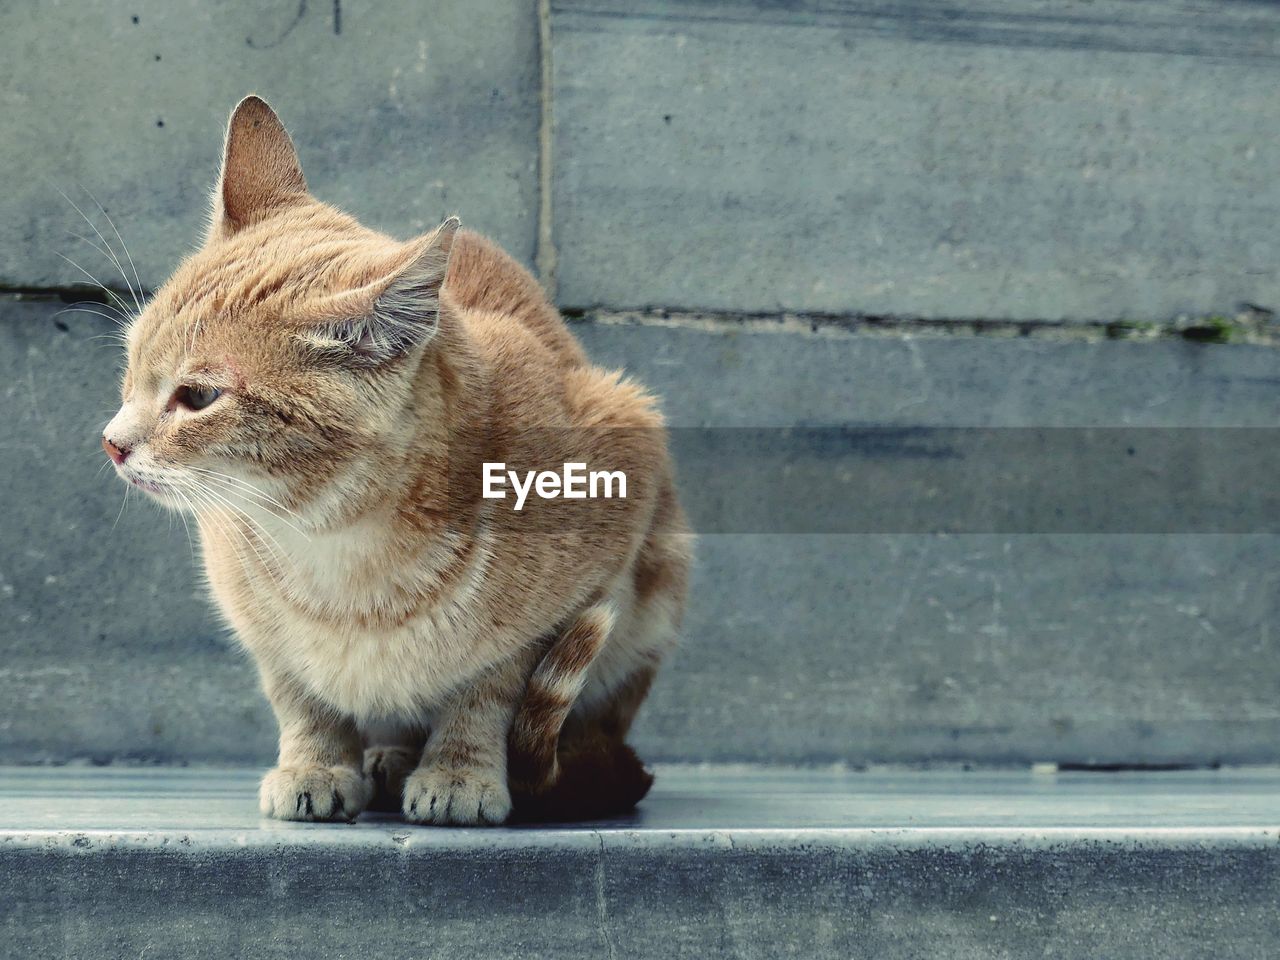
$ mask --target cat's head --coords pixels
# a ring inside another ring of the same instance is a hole
[[[405,421],[416,371],[441,332],[441,289],[458,220],[451,218],[427,236],[398,243],[309,195],[293,143],[276,115],[263,100],[250,96],[236,107],[228,125],[222,166],[205,243],[179,267],[129,327],[121,409],[104,430],[103,444],[119,475],[174,508],[219,510],[265,497],[301,510],[339,484],[355,485],[407,442],[413,429]]]

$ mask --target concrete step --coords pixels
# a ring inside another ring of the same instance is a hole
[[[650,760],[779,762],[1064,761],[1079,763],[1251,763],[1280,761],[1280,633],[1280,536],[1183,527],[1186,491],[1233,506],[1246,502],[1229,484],[1265,469],[1278,445],[1264,436],[1234,461],[1216,459],[1223,427],[1270,427],[1280,421],[1279,350],[1262,346],[981,337],[916,339],[739,328],[586,321],[575,326],[594,358],[627,369],[659,391],[682,444],[681,476],[691,502],[709,503],[707,490],[739,503],[735,474],[715,470],[713,440],[739,428],[842,427],[888,430],[1053,428],[1069,439],[1080,426],[1146,431],[1159,447],[1164,428],[1194,428],[1182,458],[1146,461],[1144,439],[1132,457],[1152,476],[1177,479],[1176,497],[1152,500],[1159,531],[1106,527],[935,532],[938,497],[921,497],[921,512],[864,533],[768,532],[770,502],[740,501],[761,526],[703,529],[683,646],[659,679],[635,734]],[[102,470],[99,430],[115,408],[117,354],[107,321],[56,302],[0,298],[0,480],[7,516],[0,528],[0,762],[58,761],[76,757],[267,763],[273,756],[275,728],[250,664],[230,647],[210,612],[182,525],[135,497],[116,525],[125,490]],[[944,482],[946,464],[975,462],[918,456],[915,442],[856,443],[856,432],[824,453],[819,465],[833,477],[875,474],[926,489]],[[1122,500],[1069,466],[1045,478],[1045,497],[1111,509]],[[865,503],[853,497],[833,502],[828,524],[839,530]]]
[[[565,305],[855,313],[903,317],[1167,321],[1177,313],[1234,315],[1242,301],[1274,310],[1280,305],[1280,191],[1270,144],[1279,121],[1280,12],[1267,3],[1208,4],[1186,0],[1101,0],[1068,6],[1048,0],[1011,0],[760,4],[736,0],[556,0],[544,6],[513,0],[387,0],[374,6],[225,1],[190,9],[160,0],[80,0],[28,17],[16,4],[0,5],[0,169],[39,170],[0,193],[0,285],[61,286],[85,279],[60,253],[116,285],[119,272],[69,235],[88,231],[59,189],[97,217],[89,187],[117,222],[144,285],[160,283],[201,231],[229,107],[250,90],[271,99],[294,135],[313,190],[375,226],[406,236],[453,212],[542,267]],[[327,63],[331,85],[310,83],[313,64]]]
[[[1280,58],[1280,14],[1274,5],[1115,0],[1066,5],[1048,0],[981,0],[959,5],[933,0],[901,4],[799,0],[784,5],[714,0],[691,5],[663,0],[551,0],[554,121],[553,203],[562,303],[770,311],[791,309],[952,318],[1165,320],[1177,312],[1232,312],[1240,300],[1275,307],[1280,300],[1280,252],[1273,228],[1280,197],[1265,145],[1280,121],[1280,101],[1273,95]]]
[[[364,816],[354,825],[308,825],[261,821],[255,812],[255,769],[11,768],[0,772],[0,957],[108,958],[123,957],[245,958],[466,956],[483,958],[872,957],[888,960],[911,957],[1232,958],[1271,957],[1280,929],[1280,770],[1263,768],[1138,774],[878,770],[862,773],[751,768],[661,767],[654,791],[632,818],[572,826],[511,829],[415,828],[389,816]]]

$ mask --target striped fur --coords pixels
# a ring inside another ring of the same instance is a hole
[[[496,246],[448,221],[424,236],[400,243],[310,196],[289,136],[266,103],[250,97],[233,114],[206,244],[180,267],[129,327],[122,404],[105,435],[130,455],[116,470],[167,506],[195,514],[209,586],[219,610],[257,665],[280,726],[279,765],[264,779],[259,801],[265,814],[288,819],[350,819],[370,803],[395,806],[418,823],[497,823],[511,815],[513,778],[521,815],[572,816],[619,808],[642,797],[649,776],[622,740],[656,666],[675,643],[690,561],[690,538],[675,492],[661,415],[651,394],[618,373],[594,368],[534,278]],[[485,461],[553,468],[573,461],[627,473],[626,500],[576,501],[559,516],[531,508],[519,516],[477,496]],[[176,402],[182,386],[219,391],[217,400],[197,412]]]
[[[509,741],[508,773],[512,783],[525,792],[538,793],[550,787],[558,778],[557,751],[561,729],[586,684],[590,667],[608,639],[615,620],[615,614],[607,604],[597,604],[588,608],[555,640],[530,677],[525,696],[512,725]]]

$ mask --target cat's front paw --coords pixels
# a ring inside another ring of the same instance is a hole
[[[434,765],[418,769],[405,782],[403,790],[403,812],[407,820],[417,823],[441,825],[495,825],[504,822],[511,813],[511,797],[504,777],[485,771],[448,769],[442,766]]]
[[[309,821],[352,821],[364,810],[372,796],[372,784],[358,769],[343,767],[301,766],[272,768],[263,779],[259,791],[260,809],[263,815],[277,819]]]

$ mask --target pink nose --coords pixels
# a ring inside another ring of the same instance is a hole
[[[102,442],[103,448],[114,463],[118,465],[123,463],[130,453],[130,448],[119,446],[111,440],[104,436]]]

